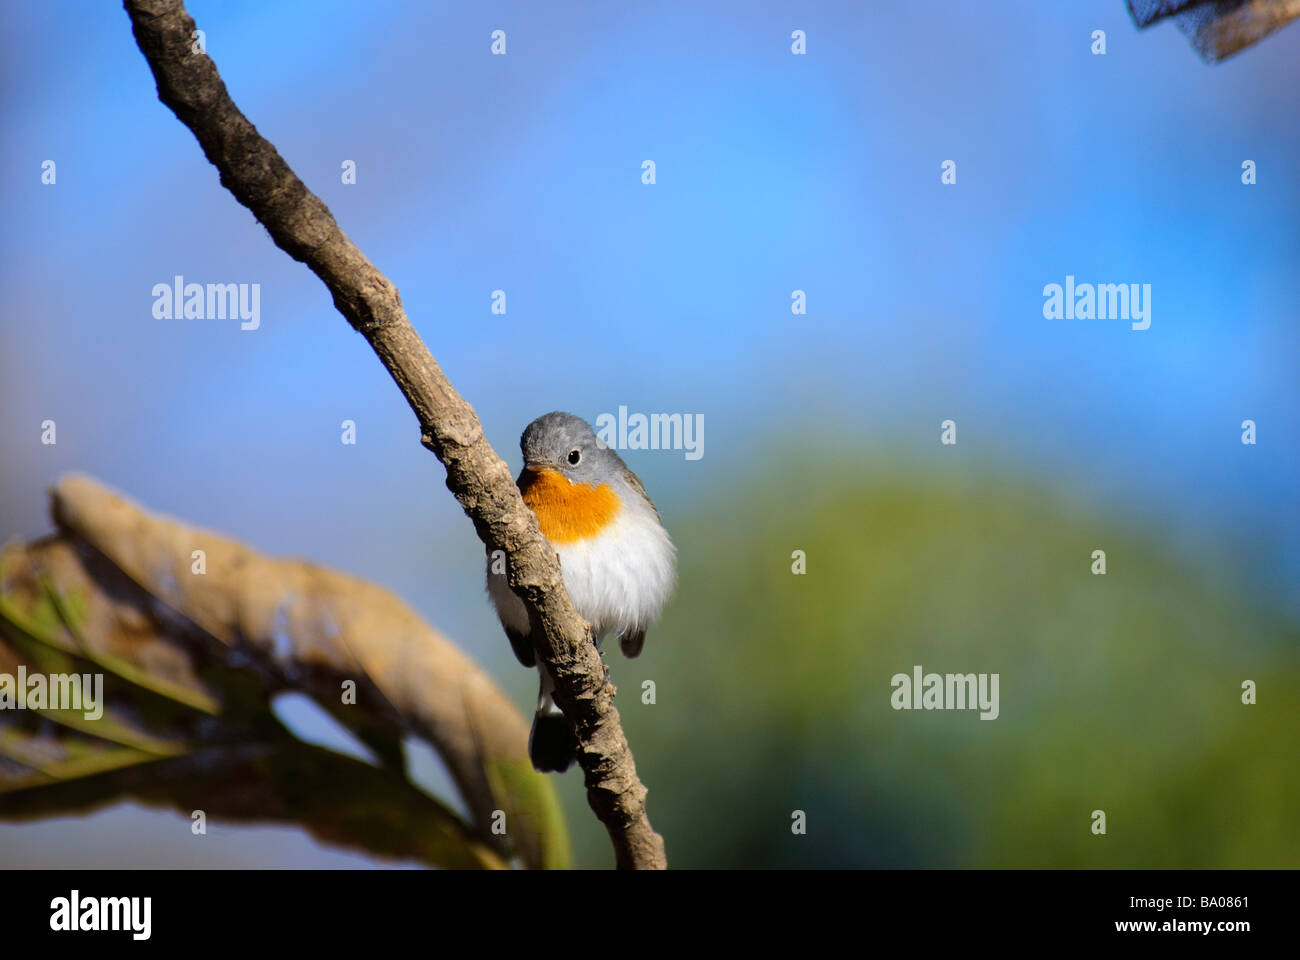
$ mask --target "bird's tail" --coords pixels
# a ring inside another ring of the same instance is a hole
[[[562,772],[568,769],[575,757],[576,741],[567,719],[554,702],[551,695],[553,685],[545,668],[540,663],[541,685],[538,704],[529,739],[529,753],[533,768],[540,772]]]
[[[535,716],[529,741],[529,753],[534,769],[540,772],[564,772],[571,764],[575,755],[574,739],[567,720],[561,712],[545,713],[539,711]]]

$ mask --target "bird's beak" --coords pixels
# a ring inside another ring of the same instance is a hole
[[[524,469],[529,472],[538,473],[546,470],[557,469],[555,464],[544,462],[529,462],[525,464]]]

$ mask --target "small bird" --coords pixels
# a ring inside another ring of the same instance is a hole
[[[659,616],[675,585],[675,549],[642,483],[612,448],[603,443],[585,421],[569,413],[551,412],[531,422],[520,437],[525,467],[516,480],[524,501],[538,518],[540,529],[558,554],[565,586],[578,614],[590,624],[598,647],[605,634],[617,633],[622,652],[631,659],[641,653],[647,629]],[[535,657],[526,607],[508,585],[502,564],[494,564],[489,554],[487,589],[517,658],[525,666],[537,666],[540,673],[539,700],[529,740],[529,755],[536,770],[564,772],[575,757],[575,740],[565,717],[552,699],[553,679]]]

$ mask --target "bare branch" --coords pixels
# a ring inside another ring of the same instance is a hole
[[[646,790],[640,781],[590,629],[574,609],[564,587],[557,558],[519,494],[506,465],[486,441],[474,410],[453,388],[404,313],[397,289],[341,231],[325,204],[309,190],[231,100],[211,58],[194,49],[195,25],[179,0],[125,0],[135,37],[156,78],[159,97],[194,134],[225,187],[266,227],[277,246],[306,264],[330,289],[336,307],[369,342],[416,414],[424,443],[447,468],[447,482],[488,549],[506,552],[508,582],[529,608],[537,652],[556,680],[555,698],[574,728],[590,804],[609,832],[619,868],[665,868],[663,839],[652,830],[645,809]]]

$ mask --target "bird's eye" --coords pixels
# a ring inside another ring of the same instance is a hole
[[[580,462],[581,454],[579,449],[574,449],[569,452],[567,459],[570,465],[576,465]]]

